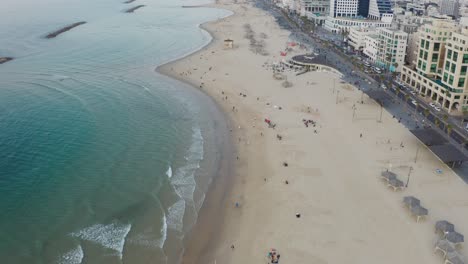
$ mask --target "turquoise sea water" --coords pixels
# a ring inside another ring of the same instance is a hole
[[[0,65],[0,263],[176,263],[181,250],[184,233],[190,228],[202,203],[208,185],[217,168],[224,124],[216,106],[201,92],[153,72],[156,66],[194,51],[210,41],[210,36],[198,28],[198,24],[228,15],[228,11],[206,8],[180,8],[201,2],[169,0],[137,0],[129,5],[117,0],[3,0],[0,9],[0,56],[14,56],[16,60]],[[42,38],[48,33],[78,20],[88,22],[51,40]],[[139,4],[147,5],[132,14],[122,13],[126,9]]]

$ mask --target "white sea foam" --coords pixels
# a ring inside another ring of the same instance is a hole
[[[131,224],[123,224],[115,222],[107,225],[98,224],[85,228],[77,232],[72,233],[71,235],[78,238],[100,244],[104,247],[115,250],[118,254],[121,259],[125,243],[125,239],[131,228]]]
[[[172,176],[172,168],[173,167],[169,166],[166,172],[166,174],[168,177],[169,178],[173,177]]]
[[[77,247],[73,249],[62,255],[58,261],[56,262],[59,264],[81,264],[82,261],[84,257],[84,253],[82,248],[79,244]]]
[[[185,156],[186,161],[185,165],[177,169],[174,175],[171,179],[171,182],[175,189],[177,194],[182,198],[188,201],[193,201],[193,197],[196,186],[195,178],[194,177],[196,170],[200,167],[200,163],[203,158],[204,153],[203,146],[204,141],[199,127],[193,129],[192,138],[192,142]]]
[[[185,212],[185,208],[186,204],[184,200],[181,199],[168,208],[167,224],[168,228],[179,231],[181,232],[183,228],[183,219]]]

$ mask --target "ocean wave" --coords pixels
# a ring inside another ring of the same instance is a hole
[[[166,174],[168,177],[169,178],[173,177],[172,176],[172,168],[173,167],[169,166],[166,172]]]
[[[77,232],[72,233],[71,235],[80,239],[93,242],[99,244],[104,247],[111,249],[117,252],[120,258],[122,258],[123,251],[127,234],[130,232],[131,226],[130,224],[123,224],[115,222],[107,225],[101,224],[96,224],[92,226],[83,229]]]
[[[77,247],[73,249],[62,255],[58,261],[56,262],[59,264],[80,264],[82,261],[84,257],[84,253],[82,248],[79,244]]]
[[[186,164],[183,166],[177,169],[174,175],[171,179],[171,182],[174,187],[177,194],[182,198],[188,201],[193,201],[193,197],[196,186],[195,175],[196,170],[200,167],[200,163],[203,158],[204,152],[203,146],[204,140],[201,133],[201,129],[198,127],[192,129],[192,142],[185,156]]]
[[[177,231],[182,232],[183,228],[183,220],[185,212],[185,208],[186,204],[184,200],[181,199],[168,208],[167,224],[168,228],[170,228]]]
[[[160,231],[160,237],[161,238],[157,239],[154,238],[153,227],[150,227],[146,229],[141,233],[138,234],[132,238],[128,239],[130,243],[150,248],[156,248],[163,249],[165,242],[167,238],[167,220],[165,215],[163,215],[162,224]]]

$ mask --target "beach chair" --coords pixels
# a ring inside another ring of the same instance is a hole
[[[449,252],[450,253],[456,251],[455,247],[448,241],[444,239],[442,240],[438,240],[435,245],[434,252],[434,253],[438,253],[436,252],[441,251],[443,255],[444,260]]]

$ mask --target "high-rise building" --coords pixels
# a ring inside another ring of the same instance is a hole
[[[358,0],[330,0],[330,16],[333,17],[356,17],[358,14]]]
[[[391,4],[390,0],[363,0],[369,2],[368,14],[367,18],[378,20],[387,21],[391,22],[393,17],[393,13]]]
[[[400,72],[404,63],[406,51],[407,42],[408,38],[408,34],[400,30],[383,28],[384,29],[379,29],[379,44],[378,48],[376,64],[393,72]]]
[[[459,0],[442,0],[438,3],[440,4],[439,11],[440,14],[447,15],[452,17],[456,19],[457,18],[459,17],[459,11],[460,7]]]
[[[347,32],[352,27],[372,27],[376,28],[385,27],[390,27],[393,17],[390,0],[330,0],[330,10],[329,15],[325,21],[325,29],[334,33],[341,32]]]
[[[420,38],[417,65],[415,67],[407,66],[404,67],[401,75],[401,80],[426,97],[438,103],[446,110],[450,113],[455,110],[460,111],[468,109],[468,86],[467,81],[468,59],[468,28],[464,27],[459,30],[453,22],[447,21],[435,21],[430,25],[425,25],[419,30]]]

